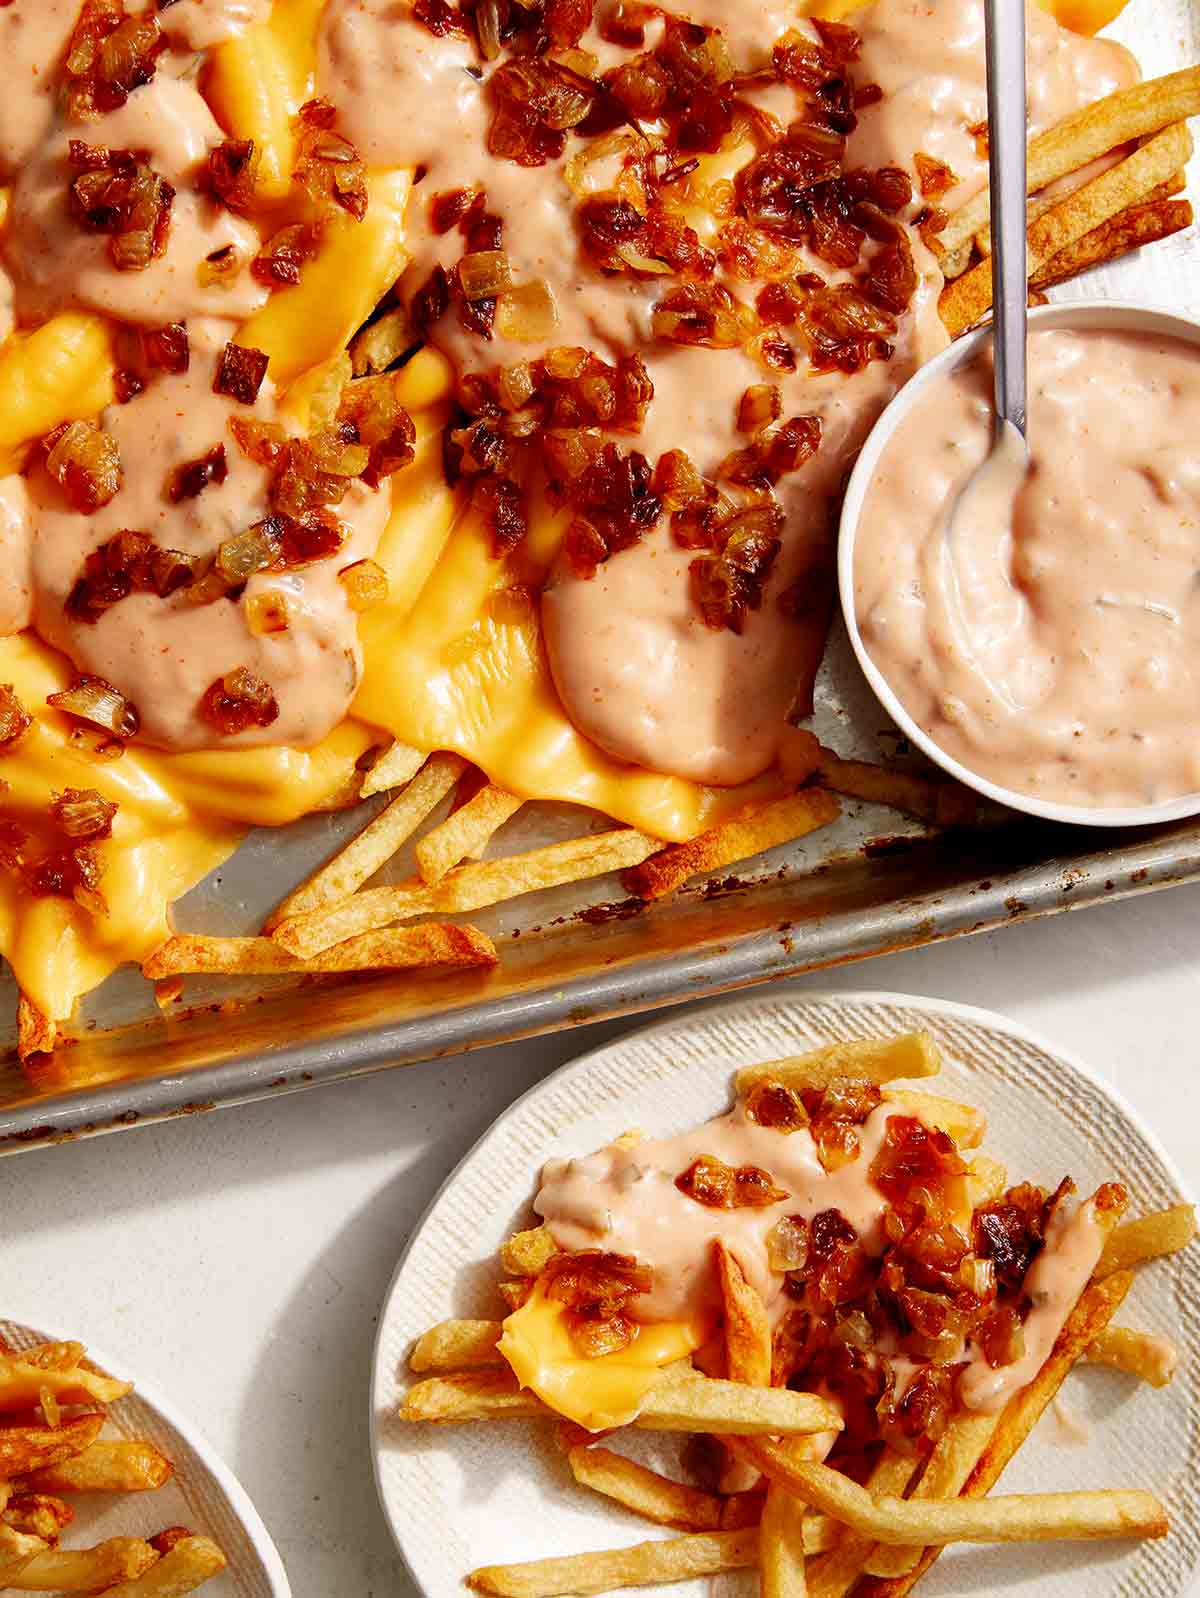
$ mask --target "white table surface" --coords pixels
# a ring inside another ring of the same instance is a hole
[[[410,1229],[449,1170],[504,1106],[557,1065],[636,1022],[591,1027],[256,1105],[0,1161],[0,1308],[17,1319],[46,1321],[103,1347],[128,1375],[153,1380],[201,1425],[254,1498],[282,1553],[296,1598],[414,1598],[376,1505],[367,1440],[368,1369],[378,1306]],[[1193,886],[806,978],[796,987],[926,994],[989,1007],[1029,1023],[1080,1054],[1121,1088],[1157,1132],[1194,1190],[1200,1188],[1196,1025],[1200,1019],[1200,887]]]

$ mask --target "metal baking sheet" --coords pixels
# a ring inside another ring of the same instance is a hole
[[[140,975],[119,971],[82,1008],[76,1039],[26,1078],[11,1047],[0,1061],[0,1154],[246,1101],[589,1021],[639,1011],[1200,879],[1200,820],[1125,832],[1060,827],[995,810],[978,829],[929,836],[919,825],[881,807],[848,802],[838,824],[644,908],[624,901],[614,878],[509,901],[471,918],[495,937],[503,958],[496,972],[429,978],[382,975],[189,983],[187,1010],[159,1014]],[[179,929],[231,933],[256,930],[266,912],[362,820],[354,816],[315,816],[284,832],[256,831],[235,857],[176,906]],[[908,764],[912,758],[863,681],[843,636],[835,633],[818,684],[815,729],[843,755]],[[1200,257],[1196,229],[1067,287],[1055,297],[1137,300],[1200,317]],[[1134,0],[1113,32],[1135,48],[1147,76],[1200,60],[1200,0]],[[507,853],[612,824],[573,807],[530,804],[498,834],[490,853]],[[401,855],[378,880],[397,880],[411,870],[411,855]],[[15,989],[0,981],[2,1013],[15,1011]]]

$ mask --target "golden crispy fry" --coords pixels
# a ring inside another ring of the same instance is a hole
[[[496,1346],[503,1330],[502,1322],[490,1320],[447,1320],[430,1329],[416,1341],[409,1359],[409,1368],[415,1372],[453,1371],[471,1367],[504,1365],[505,1361]]]
[[[74,1511],[62,1500],[50,1495],[27,1493],[19,1493],[10,1497],[6,1506],[0,1510],[0,1521],[11,1530],[41,1539],[48,1544],[56,1543],[62,1531],[74,1519]]]
[[[1108,1326],[1085,1350],[1082,1357],[1085,1363],[1103,1365],[1134,1376],[1156,1388],[1167,1385],[1172,1380],[1178,1365],[1178,1352],[1170,1342],[1160,1337],[1130,1328]]]
[[[158,1554],[146,1541],[130,1537],[114,1537],[88,1550],[49,1550],[35,1555],[24,1568],[15,1586],[17,1591],[64,1593],[71,1592],[94,1593],[142,1574],[158,1562]]]
[[[1179,1204],[1171,1208],[1120,1224],[1109,1238],[1097,1267],[1095,1278],[1100,1279],[1114,1272],[1126,1270],[1185,1248],[1197,1235],[1195,1208],[1189,1204]]]
[[[816,789],[804,789],[790,796],[757,807],[683,843],[667,845],[623,874],[622,881],[628,894],[651,901],[671,893],[694,875],[707,872],[750,858],[779,845],[800,838],[834,821],[841,812],[836,800]]]
[[[85,1344],[74,1341],[62,1341],[35,1345],[27,1349],[16,1350],[6,1345],[0,1346],[0,1352],[19,1359],[26,1364],[36,1366],[43,1370],[68,1370],[81,1364],[86,1354]]]
[[[55,1428],[35,1424],[0,1427],[0,1479],[27,1478],[31,1472],[40,1472],[48,1467],[59,1468],[93,1444],[103,1425],[104,1417],[102,1413],[89,1413],[72,1419]],[[39,1480],[27,1479],[21,1484],[30,1490],[56,1492],[58,1486]]]
[[[1193,142],[1185,123],[1173,124],[1114,167],[1079,188],[1039,217],[1028,231],[1030,270],[1035,274],[1042,264],[1070,247],[1115,216],[1140,201],[1189,160]],[[993,290],[992,260],[989,256],[947,286],[938,305],[942,321],[953,338],[981,320],[991,307]]]
[[[728,1376],[731,1381],[757,1387],[770,1387],[772,1368],[772,1335],[767,1313],[760,1294],[748,1283],[740,1264],[720,1239],[715,1246],[724,1312],[724,1326]]]
[[[619,1503],[644,1519],[686,1531],[734,1530],[758,1524],[763,1509],[762,1493],[744,1493],[724,1496],[677,1482],[601,1446],[574,1445],[567,1450],[568,1463],[577,1482]],[[811,1523],[806,1529],[806,1536],[815,1545],[830,1534],[823,1517],[810,1517]]]
[[[1195,217],[1190,201],[1160,200],[1133,207],[1113,218],[1066,250],[1050,258],[1032,277],[1031,286],[1037,289],[1046,289],[1146,245],[1163,240],[1189,227]]]
[[[466,912],[527,893],[603,875],[640,861],[659,847],[658,843],[633,829],[621,829],[574,839],[519,855],[460,866],[430,887],[420,883],[364,890],[331,909],[294,917],[277,925],[273,935],[285,949],[306,958],[363,931],[423,915]]]
[[[447,752],[431,755],[403,790],[348,844],[280,904],[269,919],[268,929],[288,918],[317,911],[344,900],[389,861],[455,785],[467,766],[461,757]]]
[[[499,1598],[579,1598],[627,1587],[679,1581],[754,1566],[758,1559],[758,1532],[756,1528],[735,1531],[698,1534],[636,1545],[630,1548],[545,1559],[517,1565],[484,1567],[469,1574],[467,1584],[472,1590]]]
[[[475,858],[479,856],[494,833],[522,807],[523,800],[489,784],[417,843],[415,850],[417,870],[424,883],[431,884],[441,880],[452,868],[468,857]]]
[[[225,1569],[227,1561],[219,1548],[207,1537],[186,1535],[174,1543],[160,1560],[139,1576],[108,1589],[101,1598],[182,1598]]]
[[[801,1055],[746,1066],[738,1071],[735,1083],[737,1093],[744,1094],[760,1081],[767,1079],[778,1081],[797,1091],[825,1088],[836,1079],[846,1077],[883,1084],[894,1080],[925,1078],[939,1074],[941,1061],[937,1045],[929,1032],[918,1031],[886,1039],[853,1040],[823,1045]]]
[[[834,1550],[808,1568],[809,1598],[845,1598],[860,1576],[877,1545],[873,1539],[846,1528]],[[887,1447],[867,1481],[868,1491],[874,1496],[902,1496],[920,1469],[920,1463]]]
[[[976,1108],[947,1098],[918,1091],[886,1087],[882,1096],[901,1113],[919,1118],[928,1125],[945,1132],[952,1137],[960,1149],[972,1150],[980,1145],[987,1130],[986,1115]]]
[[[783,1389],[757,1389],[692,1374],[684,1377],[665,1375],[649,1392],[633,1425],[642,1429],[740,1435],[809,1433],[841,1429],[841,1422],[835,1410],[817,1395],[796,1393]],[[520,1390],[510,1373],[485,1371],[461,1375],[429,1378],[410,1387],[400,1408],[400,1419],[413,1422],[458,1423],[477,1419],[551,1417],[554,1413],[531,1393]]]
[[[43,1013],[31,999],[21,992],[18,999],[17,1015],[18,1029],[18,1056],[23,1061],[39,1053],[52,1053],[55,1047],[57,1036],[57,1024]]]
[[[513,1234],[500,1247],[500,1258],[505,1270],[514,1276],[537,1277],[558,1249],[549,1228],[544,1225]]]
[[[42,1492],[136,1492],[157,1490],[173,1475],[174,1466],[152,1442],[140,1440],[93,1440],[81,1451],[22,1476],[22,1488]]]
[[[1192,67],[1158,79],[1144,81],[1087,106],[1042,133],[1030,142],[1028,156],[1028,192],[1035,193],[1119,147],[1200,113],[1200,68]],[[937,239],[940,250],[951,256],[967,247],[986,222],[991,208],[987,189],[954,213]]]
[[[1187,184],[1186,172],[1181,170],[1144,196],[1140,206],[1136,209],[1166,200],[1183,191]],[[1063,193],[1056,192],[1052,194],[1041,194],[1030,199],[1027,214],[1027,220],[1030,224],[1063,198]],[[991,238],[989,226],[976,235],[975,244],[981,255],[991,254]],[[1127,211],[1112,220],[1115,224],[1132,213]],[[1035,284],[1031,281],[1031,288],[1048,286],[1043,282]],[[1114,250],[1113,254],[1123,253]]]
[[[458,968],[495,965],[498,958],[491,940],[472,926],[425,924],[415,928],[400,928],[368,933],[324,949],[307,958],[297,956],[270,937],[223,938],[175,934],[159,947],[144,964],[142,973],[151,978],[169,974],[194,973],[234,975],[405,969],[433,967]]]
[[[400,787],[410,782],[418,773],[428,758],[427,754],[396,740],[381,756],[365,775],[360,791],[360,797],[367,798],[377,793]]]
[[[981,1498],[991,1490],[1067,1377],[1084,1348],[1100,1334],[1124,1298],[1132,1282],[1131,1274],[1123,1271],[1089,1287],[1081,1297],[1037,1377],[1013,1397],[997,1418],[978,1458],[971,1463],[961,1495],[965,1498]],[[926,1547],[916,1564],[903,1575],[871,1581],[854,1598],[903,1598],[939,1555],[940,1547]]]
[[[1098,1492],[1013,1495],[995,1498],[917,1501],[885,1496],[875,1499],[866,1489],[822,1463],[792,1459],[779,1444],[748,1438],[739,1440],[737,1447],[774,1481],[799,1498],[879,1542],[905,1546],[916,1533],[929,1545],[958,1541],[989,1542],[1108,1539],[1165,1536],[1168,1529],[1164,1508],[1153,1494],[1132,1488]]]
[[[938,826],[970,825],[978,819],[979,797],[960,784],[946,777],[928,777],[863,761],[844,759],[822,747],[816,778],[821,787],[862,801],[887,805]]]
[[[773,1483],[768,1490],[760,1528],[760,1585],[762,1598],[807,1598],[806,1555],[804,1532],[804,1505]]]
[[[34,1409],[47,1391],[61,1404],[74,1405],[85,1404],[93,1400],[103,1403],[112,1403],[132,1390],[131,1384],[118,1381],[77,1368],[64,1370],[40,1367],[14,1355],[0,1355],[0,1413]]]

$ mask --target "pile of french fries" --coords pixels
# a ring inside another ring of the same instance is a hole
[[[666,896],[699,875],[730,866],[829,825],[841,813],[837,795],[884,804],[936,826],[971,824],[978,814],[975,797],[953,782],[842,758],[800,734],[776,793],[685,843],[667,844],[631,828],[616,828],[506,857],[483,858],[493,835],[523,807],[524,799],[491,784],[455,753],[423,752],[395,742],[366,775],[356,799],[388,791],[391,801],[353,840],[282,902],[258,937],[175,936],[167,940],[142,966],[165,1006],[179,999],[185,974],[233,975],[413,970],[428,974],[495,967],[499,958],[494,942],[478,928],[451,919],[526,894],[622,872],[626,893],[646,902]],[[1032,140],[1029,149],[1029,241],[1031,294],[1190,226],[1193,207],[1179,198],[1193,146],[1186,119],[1200,113],[1199,66],[1125,89],[1076,113]],[[985,191],[927,236],[947,280],[939,310],[951,335],[961,334],[989,314],[992,298],[988,195]],[[22,1061],[55,1049],[58,1027],[23,995],[18,1011],[18,1052]],[[364,887],[428,821],[444,800],[463,800],[415,843],[416,875],[394,886]],[[1103,171],[1089,177],[1093,163],[1108,160]]]
[[[226,1568],[227,1560],[215,1543],[180,1526],[168,1527],[148,1538],[114,1536],[90,1548],[63,1548],[60,1540],[76,1515],[69,1500],[76,1494],[142,1493],[162,1488],[174,1472],[171,1462],[149,1441],[103,1437],[108,1408],[131,1392],[131,1384],[104,1375],[88,1359],[80,1342],[46,1343],[18,1351],[0,1341],[0,1591],[98,1594],[105,1598],[183,1598]]]
[[[1104,1254],[1040,1371],[997,1415],[960,1409],[924,1459],[886,1445],[864,1486],[823,1462],[843,1422],[823,1396],[774,1385],[771,1326],[761,1297],[720,1242],[714,1246],[723,1303],[724,1379],[703,1375],[688,1361],[666,1368],[639,1409],[634,1428],[715,1436],[744,1476],[724,1475],[718,1493],[649,1470],[556,1416],[536,1395],[520,1389],[499,1352],[500,1319],[443,1321],[416,1340],[408,1363],[419,1379],[405,1394],[398,1414],[408,1422],[452,1423],[517,1418],[547,1421],[577,1483],[645,1520],[683,1534],[615,1549],[477,1569],[466,1578],[469,1588],[498,1598],[562,1598],[757,1568],[763,1598],[904,1598],[947,1544],[1162,1537],[1168,1529],[1165,1511],[1156,1496],[1142,1489],[987,1496],[1077,1363],[1101,1363],[1161,1387],[1173,1374],[1159,1338],[1110,1323],[1132,1285],[1136,1268],[1185,1247],[1198,1232],[1192,1206],[1182,1205],[1126,1222],[1113,1210]],[[889,1039],[832,1044],[795,1058],[746,1068],[737,1075],[739,1093],[766,1076],[799,1092],[848,1078],[879,1083],[886,1101],[951,1135],[961,1150],[978,1151],[985,1129],[983,1116],[970,1106],[896,1083],[935,1074],[941,1065],[935,1044],[925,1033]],[[522,1304],[557,1247],[547,1227],[514,1234],[501,1248],[500,1296],[511,1309]],[[974,1207],[999,1197],[1009,1184],[1003,1164],[976,1151],[968,1175]]]

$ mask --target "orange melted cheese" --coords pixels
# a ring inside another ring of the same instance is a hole
[[[406,368],[407,399],[421,435],[418,462],[395,481],[393,512],[378,556],[392,584],[388,602],[361,621],[366,665],[353,716],[313,750],[261,749],[173,755],[131,745],[117,761],[96,760],[71,743],[68,719],[45,707],[45,696],[70,680],[69,664],[28,633],[0,640],[0,675],[36,719],[30,733],[0,760],[7,809],[36,830],[54,792],[70,786],[96,789],[120,805],[112,841],[101,845],[108,915],[96,918],[63,899],[31,900],[0,876],[0,946],[25,992],[54,1020],[68,1019],[78,999],[123,962],[142,959],[167,932],[169,905],[233,852],[249,825],[281,825],[335,800],[352,780],[355,761],[383,729],[422,749],[453,748],[482,767],[493,781],[521,795],[577,802],[664,838],[685,838],[754,797],[779,790],[772,774],[743,789],[716,790],[620,764],[579,734],[564,713],[549,675],[535,608],[508,591],[515,582],[536,583],[550,566],[561,531],[550,518],[532,530],[518,573],[492,559],[480,529],[442,479],[438,432],[450,391],[450,372],[440,357],[426,351]],[[238,340],[269,353],[274,382],[292,386],[297,407],[402,269],[409,171],[373,172],[370,210],[361,224],[339,219],[329,228],[322,254],[242,328]],[[304,214],[289,192],[295,148],[291,119],[313,90],[316,34],[325,0],[276,0],[270,17],[212,51],[200,82],[209,105],[230,137],[253,139],[261,155],[260,194],[271,223]],[[94,416],[112,399],[113,332],[103,317],[66,310],[39,328],[14,334],[0,348],[0,475],[19,469],[31,443],[65,420]],[[1121,9],[1115,0],[1040,0],[1069,25],[1091,32]],[[817,0],[800,10],[837,17],[862,8],[845,0]],[[5,224],[9,194],[0,188],[0,228]]]

